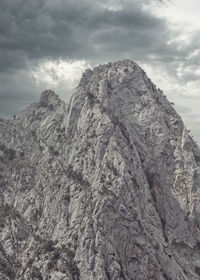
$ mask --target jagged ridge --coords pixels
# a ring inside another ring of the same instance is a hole
[[[67,107],[51,90],[42,93],[40,101],[34,104],[13,119],[1,122],[1,135],[2,143],[0,147],[1,189],[1,221],[0,274],[2,279],[76,279],[142,279],[199,279],[200,272],[199,202],[199,177],[200,151],[188,133],[180,117],[163,94],[149,79],[141,68],[133,61],[126,60],[99,66],[85,72]]]

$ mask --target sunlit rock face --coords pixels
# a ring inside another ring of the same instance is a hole
[[[140,67],[132,61],[125,60],[98,66],[92,70],[86,70],[69,104],[65,105],[53,91],[49,90],[42,93],[40,101],[31,105],[24,111],[11,120],[1,120],[0,125],[0,215],[0,279],[5,280],[51,279],[56,280],[101,280],[112,279],[147,280],[154,279],[165,280],[200,279],[200,151],[190,136],[181,119],[165,96],[151,81]]]

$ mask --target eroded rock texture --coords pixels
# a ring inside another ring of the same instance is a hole
[[[142,69],[132,61],[126,60],[99,66],[85,72],[68,106],[61,101],[56,94],[49,90],[42,93],[40,101],[32,105],[11,120],[3,120],[0,124],[0,184],[0,279],[5,280],[15,279],[24,280],[36,279],[69,280],[73,279],[90,280],[115,280],[119,279],[146,280],[154,279],[165,280],[200,279],[200,151],[190,136],[181,119],[165,96],[148,78]]]

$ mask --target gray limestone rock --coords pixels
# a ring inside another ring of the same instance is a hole
[[[97,66],[92,70],[86,70],[68,106],[61,101],[55,93],[49,90],[42,93],[40,101],[31,105],[21,113],[9,120],[1,120],[0,127],[0,280],[10,280],[50,279],[55,280],[148,280],[152,279],[165,280],[193,280],[200,279],[200,152],[198,146],[190,136],[181,119],[165,96],[151,81],[137,64],[129,60]]]

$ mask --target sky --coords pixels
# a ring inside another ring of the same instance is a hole
[[[103,63],[127,58],[135,61],[143,68],[154,83],[164,91],[170,101],[175,102],[175,108],[181,116],[197,142],[200,143],[200,34],[200,18],[198,13],[200,9],[200,0],[194,0],[103,0],[0,0],[0,117],[9,117],[24,109],[27,105],[38,100],[42,91],[46,89],[53,89],[64,101],[68,101],[84,70]]]

